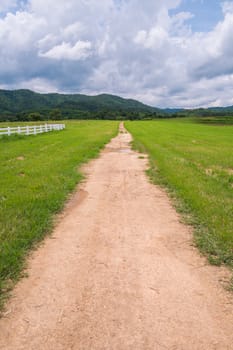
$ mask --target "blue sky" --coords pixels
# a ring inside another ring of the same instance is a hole
[[[213,29],[216,24],[224,18],[221,9],[221,0],[183,0],[180,6],[176,9],[170,12],[175,13],[182,11],[189,12],[193,14],[193,18],[189,22],[191,26],[193,31],[197,31],[206,32]]]
[[[148,104],[160,107],[199,107],[233,105],[233,1],[200,0],[49,0],[0,0],[0,89],[15,89],[26,88],[41,92],[84,93],[89,94],[109,93],[136,99]]]

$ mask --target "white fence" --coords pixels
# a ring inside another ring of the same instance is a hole
[[[13,134],[28,135],[34,135],[38,134],[55,130],[61,130],[65,129],[65,124],[45,124],[41,125],[36,125],[22,126],[12,127],[0,128],[0,135],[7,135],[9,136]]]

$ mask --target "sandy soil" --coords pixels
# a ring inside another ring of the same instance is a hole
[[[121,132],[103,151],[100,158],[91,162],[87,168],[88,178],[69,203],[51,238],[47,238],[42,247],[35,252],[29,262],[29,277],[21,280],[15,289],[4,316],[0,321],[0,349],[15,350],[67,350],[71,349],[86,350],[125,350],[130,349],[161,350],[165,349],[176,350],[224,350],[233,349],[233,295],[226,292],[221,283],[227,276],[224,269],[209,266],[192,245],[191,229],[181,223],[165,192],[159,188],[150,184],[144,172],[147,163],[146,159],[140,159],[138,154],[130,150],[129,143],[132,137],[127,133]]]

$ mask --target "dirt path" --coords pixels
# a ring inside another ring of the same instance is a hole
[[[0,320],[0,350],[67,350],[71,349],[84,350],[126,350],[130,349],[161,350],[165,349],[176,350],[224,350],[233,349],[233,297],[222,288],[219,280],[225,278],[225,270],[205,265],[205,261],[191,245],[191,234],[188,228],[179,222],[179,218],[164,192],[159,188],[150,184],[144,173],[146,162],[130,149],[129,144],[131,137],[126,133],[120,133],[106,148],[100,158],[90,163],[88,167],[88,180],[70,202],[52,237],[47,239],[42,247],[34,253],[29,265],[29,278],[24,279],[18,284],[8,305],[5,317]]]

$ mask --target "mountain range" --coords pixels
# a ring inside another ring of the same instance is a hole
[[[94,96],[89,96],[81,94],[65,94],[53,93],[43,94],[34,92],[30,90],[20,89],[22,90],[0,90],[0,120],[28,120],[27,115],[31,113],[39,113],[43,118],[47,118],[54,109],[58,112],[52,117],[59,119],[65,118],[70,119],[92,118],[101,119],[108,118],[113,119],[120,116],[126,119],[138,119],[162,117],[183,116],[207,116],[211,115],[216,116],[229,115],[233,115],[233,106],[208,108],[190,109],[170,108],[162,109],[150,106],[133,99],[126,99],[118,96],[107,94],[102,94]]]
[[[155,112],[160,109],[152,107],[132,99],[126,99],[116,96],[107,94],[103,94],[95,96],[90,96],[79,94],[60,94],[56,93],[42,94],[27,90],[16,90],[12,91],[8,90],[0,90],[0,113],[18,113],[23,111],[32,112],[40,112],[51,109],[58,108],[62,110],[73,109],[85,111],[94,111],[96,112],[105,109],[117,111],[130,111]]]

